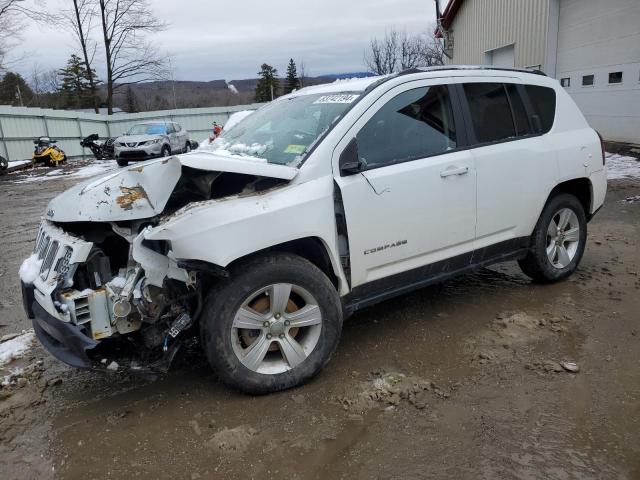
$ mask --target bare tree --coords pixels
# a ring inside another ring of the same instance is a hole
[[[305,85],[307,75],[306,74],[306,65],[303,59],[302,59],[297,62],[298,75],[300,86],[302,89]]]
[[[19,43],[24,26],[24,18],[29,18],[36,21],[41,21],[45,16],[42,12],[43,1],[33,0],[0,0],[0,70],[6,69],[6,59],[8,51],[13,47]]]
[[[370,41],[369,49],[365,54],[365,64],[370,71],[379,75],[391,74],[396,72],[423,66],[442,65],[442,46],[433,34],[412,35],[392,29],[387,31],[382,39],[374,38]]]
[[[97,48],[97,42],[91,38],[90,34],[93,28],[97,13],[97,6],[95,0],[72,0],[72,5],[69,9],[61,11],[60,18],[60,23],[71,30],[82,52],[84,67],[88,81],[93,103],[94,111],[99,114],[98,81],[95,74],[95,70],[92,67]]]
[[[398,48],[400,39],[400,34],[394,29],[386,32],[382,39],[374,38],[370,41],[369,51],[365,55],[365,63],[370,71],[379,75],[384,75],[396,72],[400,53]]]
[[[153,13],[148,0],[99,0],[99,7],[105,51],[105,55],[107,75],[106,83],[107,87],[107,105],[109,114],[113,114],[113,98],[115,90],[129,84],[143,82],[166,77],[166,61],[159,54],[144,38],[147,34],[157,32],[166,28],[166,24],[157,19]]]
[[[29,80],[29,84],[34,94],[33,105],[45,108],[57,107],[60,106],[60,98],[58,94],[59,86],[59,73],[57,69],[43,70],[42,66],[36,62],[33,64]]]
[[[437,38],[433,32],[435,30],[430,28],[429,33],[424,34],[423,45],[421,57],[421,62],[422,66],[437,66],[444,65],[445,56],[444,49],[444,43],[441,39]]]

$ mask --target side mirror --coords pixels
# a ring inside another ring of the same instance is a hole
[[[354,137],[341,154],[339,160],[340,176],[346,176],[359,173],[364,169],[365,165],[363,161],[359,157],[357,139]]]

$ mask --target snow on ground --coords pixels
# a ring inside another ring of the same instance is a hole
[[[117,168],[117,164],[114,160],[100,161],[95,160],[83,166],[76,170],[71,170],[68,168],[56,168],[43,175],[41,169],[35,169],[25,176],[18,177],[14,182],[19,184],[26,183],[38,182],[57,179],[84,178],[95,176]]]
[[[1,343],[0,344],[0,368],[13,360],[21,357],[30,347],[35,338],[34,331],[30,329],[15,337]]]
[[[634,157],[624,156],[617,154],[606,153],[606,163],[607,177],[609,180],[630,178],[636,178],[640,179],[640,159]]]
[[[9,161],[8,163],[8,167],[6,168],[10,169],[19,167],[27,165],[32,163],[32,161],[30,160],[22,160],[20,161]]]

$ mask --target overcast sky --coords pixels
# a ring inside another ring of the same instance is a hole
[[[423,32],[435,21],[434,0],[245,0],[227,1],[195,0],[151,0],[158,17],[170,23],[167,30],[153,37],[153,43],[172,56],[176,79],[187,80],[241,79],[255,77],[261,64],[265,62],[278,68],[280,75],[284,75],[288,59],[304,60],[309,75],[363,71],[363,52],[371,37],[384,35],[385,29],[392,27],[412,33]],[[28,55],[16,69],[28,76],[35,61],[44,69],[61,68],[76,49],[69,33],[43,29],[33,24],[24,31],[24,38],[19,51]],[[71,0],[47,0],[48,9],[71,4]],[[98,58],[95,65],[100,75],[102,58]]]

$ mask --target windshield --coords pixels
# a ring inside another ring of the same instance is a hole
[[[308,149],[360,95],[356,93],[303,95],[274,102],[260,109],[243,120],[231,129],[226,131],[208,148],[218,154],[251,158],[284,165],[300,163]]]
[[[162,135],[166,134],[166,124],[139,124],[133,126],[127,133],[127,135]]]

